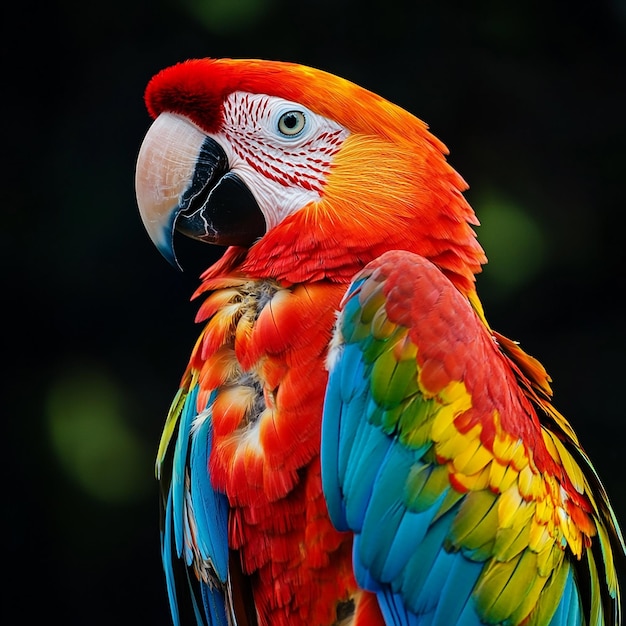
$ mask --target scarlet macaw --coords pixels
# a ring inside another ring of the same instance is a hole
[[[174,264],[173,231],[227,248],[220,260],[205,271],[195,295],[204,297],[196,320],[204,324],[167,417],[155,467],[162,489],[162,555],[174,623],[222,624],[323,625],[595,625],[620,623],[620,594],[614,559],[625,557],[624,541],[605,492],[570,425],[552,405],[549,379],[542,365],[488,326],[475,287],[475,276],[486,259],[471,227],[479,222],[462,194],[467,185],[445,160],[446,149],[415,116],[373,93],[333,75],[296,64],[255,60],[197,59],[166,68],[150,80],[144,98],[153,121],[140,149],[136,174],[138,206],[147,231],[158,248]]]

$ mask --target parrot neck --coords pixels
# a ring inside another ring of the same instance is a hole
[[[466,297],[476,296],[475,274],[481,271],[483,256],[482,249],[471,238],[472,245],[455,247],[439,240],[420,239],[417,243],[405,232],[379,234],[364,245],[364,238],[337,231],[329,238],[316,238],[317,232],[308,237],[305,229],[297,228],[286,234],[285,228],[267,234],[248,251],[232,250],[211,273],[222,271],[225,263],[230,268],[238,267],[246,276],[262,279],[271,278],[286,286],[294,284],[324,281],[335,283],[349,284],[357,273],[369,263],[389,250],[405,250],[419,254],[437,265],[440,269]]]
[[[388,245],[378,244],[359,254],[338,254],[338,250],[330,251],[320,250],[316,253],[306,255],[300,248],[286,256],[278,254],[278,245],[274,245],[274,253],[269,255],[265,250],[271,245],[264,245],[259,244],[251,249],[234,246],[228,247],[222,257],[202,274],[201,279],[204,282],[228,275],[235,275],[256,279],[272,279],[286,287],[296,284],[324,281],[332,283],[349,284],[356,273],[363,269],[368,263],[390,249]],[[474,272],[453,255],[433,253],[429,260],[436,264],[458,289],[472,301],[474,307],[481,306],[476,292]],[[406,249],[403,241],[391,245],[391,249]],[[481,268],[477,262],[474,269],[477,273]]]

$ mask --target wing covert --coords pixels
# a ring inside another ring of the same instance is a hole
[[[540,383],[540,367],[528,358],[525,368],[536,372],[536,380],[529,380],[502,346],[473,304],[430,261],[407,252],[388,252],[358,275],[345,296],[328,360],[330,373],[322,428],[322,480],[331,518],[337,527],[355,532],[353,563],[359,585],[377,594],[381,608],[389,624],[543,624],[580,623],[618,623],[614,608],[617,590],[606,527],[612,524],[593,502],[592,488],[578,462],[584,457],[570,454],[561,440],[569,431],[554,417],[555,433],[546,428],[549,387]],[[599,576],[598,559],[604,564]]]

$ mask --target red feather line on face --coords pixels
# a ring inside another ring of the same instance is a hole
[[[254,98],[248,93],[237,92],[225,101],[223,115],[223,132],[237,154],[241,158],[252,168],[266,178],[274,181],[286,187],[295,186],[321,193],[324,185],[324,181],[334,156],[341,147],[343,131],[339,129],[334,132],[325,132],[314,136],[291,151],[282,146],[277,151],[274,139],[263,136],[255,132],[259,126],[269,125],[272,111],[268,104],[268,97]]]

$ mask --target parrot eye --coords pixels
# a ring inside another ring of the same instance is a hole
[[[303,112],[295,110],[290,110],[281,115],[278,120],[278,129],[281,134],[289,137],[293,137],[301,133],[305,127],[307,121]]]

